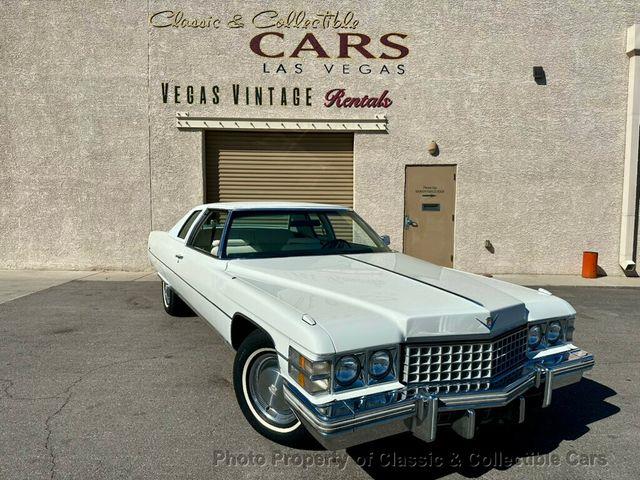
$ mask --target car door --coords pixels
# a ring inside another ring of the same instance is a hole
[[[169,232],[165,232],[163,240],[155,243],[153,251],[151,252],[158,261],[154,264],[158,270],[161,277],[182,297],[185,287],[183,282],[178,273],[179,263],[184,256],[184,252],[186,248],[186,239],[202,213],[202,209],[197,209],[188,213],[176,227]]]
[[[230,336],[230,316],[224,312],[229,310],[229,303],[221,293],[224,289],[224,284],[232,279],[225,273],[227,261],[217,257],[217,244],[220,240],[227,216],[227,211],[210,209],[205,212],[191,232],[177,264],[177,272],[185,286],[183,297],[188,304],[226,338]]]

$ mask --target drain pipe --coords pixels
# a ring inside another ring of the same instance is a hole
[[[634,258],[634,250],[636,231],[636,210],[638,182],[638,170],[640,139],[640,25],[635,24],[627,29],[627,41],[626,52],[629,57],[629,76],[625,147],[623,185],[621,223],[619,264],[626,273],[634,272],[636,265]]]

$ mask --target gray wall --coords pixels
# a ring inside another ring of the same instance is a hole
[[[379,232],[391,234],[394,248],[402,249],[404,164],[458,164],[455,266],[477,272],[578,273],[582,249],[598,249],[602,267],[613,276],[621,273],[617,263],[628,64],[624,51],[626,27],[640,20],[638,1],[529,1],[337,2],[333,9],[353,10],[361,22],[357,30],[375,38],[388,32],[406,32],[411,53],[404,60],[406,75],[326,75],[321,60],[306,56],[302,75],[268,75],[261,72],[263,60],[248,49],[249,38],[262,31],[250,26],[250,17],[263,9],[316,11],[317,2],[200,2],[4,2],[4,27],[0,31],[2,89],[0,153],[3,167],[0,176],[0,268],[146,268],[145,245],[149,228],[167,228],[202,196],[202,133],[176,129],[175,112],[184,110],[196,115],[246,117],[361,117],[387,113],[390,133],[355,135],[355,207]],[[314,107],[234,106],[229,95],[232,84],[313,87]],[[166,9],[184,11],[192,16],[244,17],[247,28],[232,30],[150,28],[148,14]],[[376,94],[388,89],[395,103],[385,111],[334,110],[321,106],[324,91],[341,86],[353,94]],[[221,104],[162,104],[161,82],[184,85],[221,86]],[[532,79],[532,65],[544,65],[549,85],[537,86]],[[285,28],[285,43],[290,51],[306,32]],[[313,31],[327,49],[335,50],[335,32]],[[442,148],[439,157],[429,157],[425,145],[433,138]],[[385,61],[353,59],[349,63],[379,66]],[[486,238],[494,243],[494,255],[482,247]],[[284,59],[288,67],[298,60]],[[344,62],[333,58],[337,69]]]
[[[150,226],[147,83],[148,36],[145,28],[146,6],[143,2],[64,1],[32,2],[4,1],[2,10],[6,22],[0,31],[0,84],[3,94],[0,100],[0,157],[2,164],[0,180],[0,267],[9,268],[139,268],[144,266],[145,242]],[[137,22],[116,21],[129,17]]]

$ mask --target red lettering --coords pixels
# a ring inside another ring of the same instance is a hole
[[[334,105],[334,104],[339,107],[341,106],[341,99],[345,94],[345,89],[333,89],[328,91],[325,95],[325,104],[324,102],[325,107],[330,107]]]
[[[368,51],[365,47],[367,45],[371,42],[371,38],[364,34],[352,33],[339,33],[340,40],[339,45],[339,54],[338,58],[351,58],[349,55],[349,49],[352,48],[358,51],[363,56],[370,59],[376,57]],[[350,43],[350,37],[356,37],[359,41],[356,43]]]
[[[372,97],[365,95],[362,97],[346,97],[346,89],[332,89],[327,91],[324,98],[324,107],[353,108],[388,108],[394,103],[388,96],[389,92],[388,90],[384,90],[379,97]]]
[[[250,47],[252,51],[256,54],[260,56],[271,58],[275,58],[284,57],[284,52],[277,53],[272,55],[265,53],[262,49],[261,43],[264,37],[271,35],[272,36],[276,36],[283,40],[285,34],[278,32],[265,32],[260,34],[253,37],[250,42]]]
[[[299,57],[299,53],[302,51],[312,51],[316,52],[317,58],[329,58],[329,56],[312,33],[307,33],[290,56],[290,57],[295,58]],[[304,46],[309,42],[309,47]]]
[[[407,34],[397,33],[388,33],[380,36],[378,48],[374,50],[371,46],[372,39],[367,35],[359,33],[337,33],[339,43],[337,56],[327,53],[333,49],[326,50],[314,33],[306,33],[289,55],[282,47],[285,34],[278,31],[262,32],[250,39],[250,47],[252,52],[262,57],[273,58],[281,58],[287,56],[291,58],[300,58],[302,52],[313,52],[317,58],[349,58],[362,56],[366,59],[373,59],[378,58],[388,60],[397,60],[409,56],[410,48],[402,44],[401,40],[407,38]],[[264,39],[270,35],[280,39],[269,47],[277,51],[266,52],[264,46]],[[383,66],[379,73],[389,73],[388,67]],[[398,70],[403,69],[399,74],[404,73],[404,66],[398,66]],[[360,67],[361,73],[370,73],[361,71],[363,67],[369,68],[368,64]],[[297,18],[286,20],[296,23]],[[169,26],[160,23],[156,26]],[[375,54],[368,50],[373,49]],[[185,21],[181,16],[180,21]]]
[[[407,34],[395,33],[389,33],[384,35],[380,39],[380,43],[383,45],[398,51],[398,55],[390,55],[383,52],[380,56],[380,58],[385,59],[400,59],[406,57],[409,53],[409,49],[405,46],[394,42],[389,39],[394,36],[403,39],[407,37]]]

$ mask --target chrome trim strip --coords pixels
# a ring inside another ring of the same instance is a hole
[[[173,269],[157,257],[152,251],[148,252],[157,260],[168,269],[181,280],[190,288],[218,310],[230,319],[232,319],[232,317],[224,311],[224,310],[214,303],[206,296],[194,287],[181,276]]]
[[[407,418],[413,415],[415,411],[415,403],[412,402],[392,407],[366,413],[355,417],[334,421],[326,421],[314,415],[310,409],[302,403],[288,384],[285,384],[284,389],[285,398],[291,405],[298,414],[300,414],[319,431],[322,433],[335,433],[341,429],[352,428],[364,424],[399,416],[397,417]]]
[[[515,398],[519,396],[534,385],[535,376],[535,372],[533,371],[500,390],[492,390],[482,393],[477,393],[438,397],[445,407],[441,410],[458,410],[465,406],[477,406],[481,409],[480,404],[483,408],[504,406],[509,403]]]

